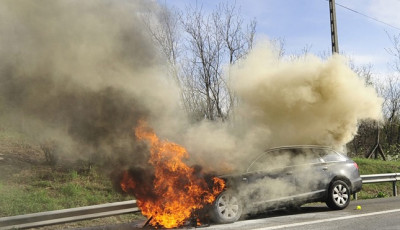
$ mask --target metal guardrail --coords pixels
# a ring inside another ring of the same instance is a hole
[[[393,196],[397,196],[397,189],[396,182],[399,181],[400,181],[400,173],[389,173],[385,174],[377,174],[361,175],[362,180],[363,184],[377,183],[388,182],[392,182],[393,190]],[[356,199],[356,195],[355,193],[355,197]]]
[[[122,214],[137,212],[139,211],[135,200],[119,202],[97,205],[75,208],[52,211],[37,213],[0,218],[0,230],[17,229],[30,228],[77,221],[82,220],[91,219]],[[364,184],[374,183],[391,182],[393,183],[393,196],[397,196],[397,191],[396,182],[400,180],[400,173],[389,173],[387,174],[379,174],[361,175]],[[355,199],[357,197],[355,193],[354,195]]]
[[[399,181],[400,179],[400,173],[387,173],[385,174],[377,174],[361,175],[362,181],[363,179],[363,184],[373,183],[388,182]]]
[[[58,224],[96,218],[123,214],[137,212],[139,211],[135,200],[131,200],[129,201],[118,202],[75,208],[67,209],[37,213],[0,218],[0,230],[13,229],[20,229],[44,226],[55,224]]]

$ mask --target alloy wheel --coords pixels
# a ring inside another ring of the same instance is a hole
[[[236,218],[236,216],[240,214],[240,211],[239,202],[237,198],[228,193],[224,194],[222,194],[219,198],[217,202],[217,206],[219,214],[225,218],[228,219]]]
[[[336,204],[340,206],[344,206],[349,198],[349,196],[347,188],[341,184],[337,184],[333,189],[333,199]]]

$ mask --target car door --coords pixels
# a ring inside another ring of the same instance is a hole
[[[320,151],[320,156],[323,162],[322,167],[322,169],[324,177],[320,180],[322,189],[323,188],[327,188],[329,184],[335,176],[341,174],[342,169],[343,170],[341,162],[347,161],[344,157],[333,150],[329,149],[325,149],[322,151]]]
[[[325,192],[325,188],[324,184],[327,177],[327,165],[320,156],[319,151],[315,149],[311,148],[302,148],[299,152],[297,156],[293,160],[294,164],[294,168],[293,172],[295,176],[294,177],[295,182],[297,189],[296,199],[305,199],[305,200],[321,196]]]
[[[261,204],[271,202],[284,201],[291,198],[290,197],[294,195],[296,189],[293,171],[293,168],[290,164],[291,154],[289,150],[282,151],[282,150],[267,151],[261,155],[251,164],[243,178],[243,180],[247,182],[247,190],[249,191],[249,195],[256,204]]]

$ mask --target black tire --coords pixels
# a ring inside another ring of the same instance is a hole
[[[228,223],[232,223],[238,220],[240,217],[242,213],[242,205],[239,199],[233,192],[225,191],[218,196],[212,206],[211,211],[211,219],[216,223],[223,224]]]
[[[328,195],[326,203],[329,208],[336,210],[341,210],[345,208],[349,205],[351,196],[351,192],[348,185],[343,181],[339,180],[333,182],[330,187],[328,191]]]

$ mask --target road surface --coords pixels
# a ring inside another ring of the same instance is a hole
[[[318,230],[322,229],[326,230],[341,229],[339,230],[353,229],[376,230],[374,229],[395,230],[400,230],[400,197],[385,198],[353,201],[345,210],[333,211],[326,207],[324,203],[309,204],[302,207],[301,210],[291,211],[284,210],[265,213],[249,217],[247,219],[230,224],[205,226],[200,228],[188,227],[179,229],[220,230],[272,230],[276,229],[291,230]],[[123,225],[107,226],[103,226],[80,229],[83,230],[99,230],[130,229],[143,229],[143,221]],[[361,206],[361,210],[357,210],[356,206]]]

